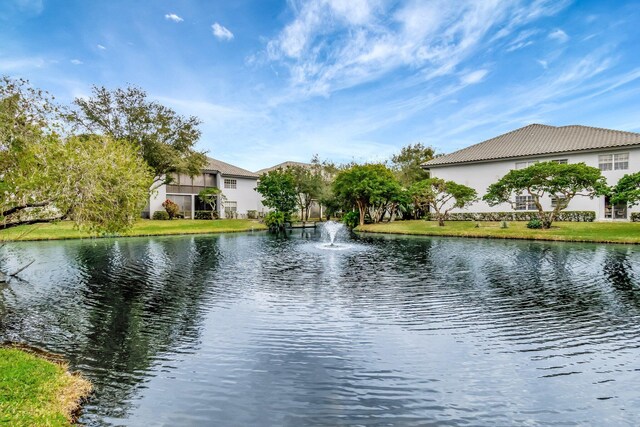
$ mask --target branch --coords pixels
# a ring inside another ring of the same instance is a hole
[[[25,209],[29,208],[42,207],[46,206],[51,203],[49,202],[51,201],[46,201],[42,202],[34,203],[29,203],[17,206],[14,207],[0,213],[0,216],[4,216],[5,217]]]

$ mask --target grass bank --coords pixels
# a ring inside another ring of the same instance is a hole
[[[7,347],[0,347],[0,425],[21,427],[42,426],[59,427],[72,425],[81,404],[91,391],[91,386],[89,382],[79,375],[69,373],[66,365],[59,361],[48,360],[44,357],[22,349]]]
[[[116,235],[119,236],[144,236],[215,233],[263,230],[267,227],[255,220],[230,219],[222,220],[140,220],[128,231]],[[73,223],[68,221],[53,223],[22,226],[0,231],[0,242],[5,241],[49,240],[72,239],[103,237],[113,237],[114,235],[99,236],[86,230],[79,230],[75,228]]]
[[[640,223],[624,222],[594,222],[590,223],[576,222],[558,222],[553,224],[551,229],[545,230],[528,229],[525,222],[509,222],[506,229],[501,228],[501,222],[448,221],[444,227],[439,227],[437,221],[412,220],[414,221],[397,221],[390,223],[368,224],[356,228],[356,231],[379,233],[442,236],[516,239],[587,242],[612,243],[640,244]]]

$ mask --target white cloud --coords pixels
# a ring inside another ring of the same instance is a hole
[[[71,62],[71,63],[75,65],[80,65],[84,63],[81,60],[77,59],[73,59],[69,61]]]
[[[291,84],[299,96],[328,95],[333,92],[375,80],[394,70],[403,69],[413,74],[417,84],[457,72],[456,68],[464,61],[486,48],[491,40],[501,39],[515,30],[515,23],[523,25],[537,18],[555,13],[567,5],[568,1],[539,0],[531,3],[520,0],[462,0],[455,2],[444,0],[425,1],[415,0],[400,3],[378,0],[365,1],[327,0],[312,0],[300,3],[292,0],[294,19],[275,37],[268,41],[266,51],[268,60],[288,70]],[[529,38],[539,30],[522,31],[507,47],[514,50],[532,43]]]
[[[563,43],[569,40],[569,36],[562,30],[561,29],[557,29],[557,30],[551,32],[547,37],[553,40],[557,40],[559,42]]]
[[[165,14],[165,19],[170,20],[177,23],[185,21],[182,18],[176,14],[172,13],[168,14]]]
[[[548,69],[548,61],[544,60],[537,60],[537,63],[541,65],[545,70]]]
[[[24,57],[20,58],[0,58],[0,72],[12,72],[16,71],[32,69],[37,68],[42,68],[47,62],[43,58],[37,57]]]
[[[466,74],[462,76],[460,80],[463,84],[470,85],[478,83],[482,81],[489,71],[485,69],[480,69],[482,70],[477,70]]]
[[[96,44],[98,45],[96,47],[100,50],[105,50],[108,49],[104,46],[100,44]]]
[[[233,39],[234,38],[234,34],[229,30],[225,27],[216,22],[212,26],[213,35],[217,38],[221,40],[226,40],[228,41]]]

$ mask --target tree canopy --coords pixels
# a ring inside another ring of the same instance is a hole
[[[57,107],[46,93],[30,87],[26,81],[17,81],[4,78],[0,82],[0,215],[1,227],[6,228],[21,225],[70,219],[80,225],[108,232],[114,232],[130,226],[140,213],[147,201],[148,190],[153,176],[148,167],[129,143],[97,135],[90,135],[62,137],[56,131],[55,118],[59,117]]]
[[[636,172],[636,173],[624,175],[611,190],[611,202],[615,204],[622,203],[629,206],[640,204],[640,172]]]
[[[155,176],[154,187],[169,182],[172,174],[181,173],[193,176],[200,173],[206,162],[205,154],[194,149],[201,134],[199,128],[200,120],[194,116],[184,117],[178,114],[173,110],[157,102],[149,100],[146,91],[134,86],[110,90],[104,87],[94,86],[90,98],[76,98],[74,102],[77,108],[66,116],[74,126],[84,132],[108,136],[115,140],[124,140],[134,145],[140,155],[152,169]]]
[[[263,204],[268,207],[273,208],[275,211],[284,215],[284,220],[289,221],[291,214],[295,211],[297,204],[297,192],[294,178],[292,172],[286,169],[276,169],[262,175],[259,179],[256,189],[263,197]]]
[[[422,164],[434,158],[435,152],[433,148],[425,146],[420,143],[404,146],[399,153],[392,156],[391,161],[393,170],[397,177],[399,182],[406,188],[419,181],[429,178],[429,173],[421,167]]]
[[[422,206],[427,205],[431,207],[434,211],[438,220],[439,226],[444,226],[449,212],[455,208],[463,208],[467,207],[477,200],[477,193],[473,188],[451,181],[447,181],[437,178],[430,178],[416,183],[410,188],[409,193],[417,205]]]
[[[540,162],[523,169],[516,169],[512,170],[495,183],[490,185],[483,199],[491,206],[503,203],[508,203],[515,209],[517,205],[517,197],[522,195],[531,196],[536,207],[544,228],[549,228],[557,216],[559,212],[566,208],[572,199],[577,196],[593,197],[607,192],[606,181],[598,168],[588,166],[583,163],[569,164],[562,164],[555,162]],[[551,212],[545,212],[542,201],[544,196],[555,198],[555,205]]]
[[[311,167],[307,167],[300,165],[296,165],[287,168],[293,177],[296,191],[297,203],[301,213],[301,219],[308,220],[310,207],[313,201],[318,199],[321,195],[323,183],[321,174],[321,170],[313,165]]]
[[[401,188],[392,171],[383,164],[368,164],[360,165],[356,164],[339,172],[334,180],[333,189],[334,194],[348,205],[357,207],[359,214],[359,224],[363,225],[367,211],[369,210],[373,220],[377,222],[381,219],[385,212],[397,206],[398,200],[401,195]]]

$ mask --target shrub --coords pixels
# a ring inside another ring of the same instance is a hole
[[[632,214],[631,212],[630,218],[632,222],[640,222],[640,212],[633,212]]]
[[[285,214],[281,212],[276,211],[270,212],[265,215],[264,221],[265,225],[267,225],[271,231],[276,231],[283,230],[285,225]]]
[[[258,211],[256,210],[248,210],[247,213],[247,218],[250,219],[257,219],[258,217]]]
[[[543,224],[541,220],[537,219],[531,219],[526,225],[527,228],[532,229],[541,229],[543,228]]]
[[[153,214],[152,219],[155,220],[169,220],[169,216],[167,212],[165,211],[155,211]]]
[[[452,221],[529,221],[533,219],[538,219],[538,213],[534,211],[515,211],[511,212],[482,212],[478,213],[472,212],[449,213],[447,220]],[[593,211],[560,211],[555,221],[565,222],[563,221],[574,222],[594,222],[597,214]]]
[[[504,220],[501,223],[501,224],[500,228],[505,229],[509,228],[508,227],[508,222]]]
[[[351,211],[345,214],[344,214],[342,218],[342,222],[344,223],[347,228],[352,229],[358,226],[359,224],[359,213],[354,211]]]
[[[215,211],[213,211],[213,218],[212,215],[212,211],[207,211],[199,210],[194,212],[194,219],[205,220],[218,219],[218,213]]]
[[[180,209],[178,205],[169,199],[162,203],[162,205],[165,209],[167,214],[168,214],[169,219],[173,219],[177,217],[179,215]]]
[[[422,217],[422,219],[426,221],[430,221],[432,218],[431,212],[425,212]]]

